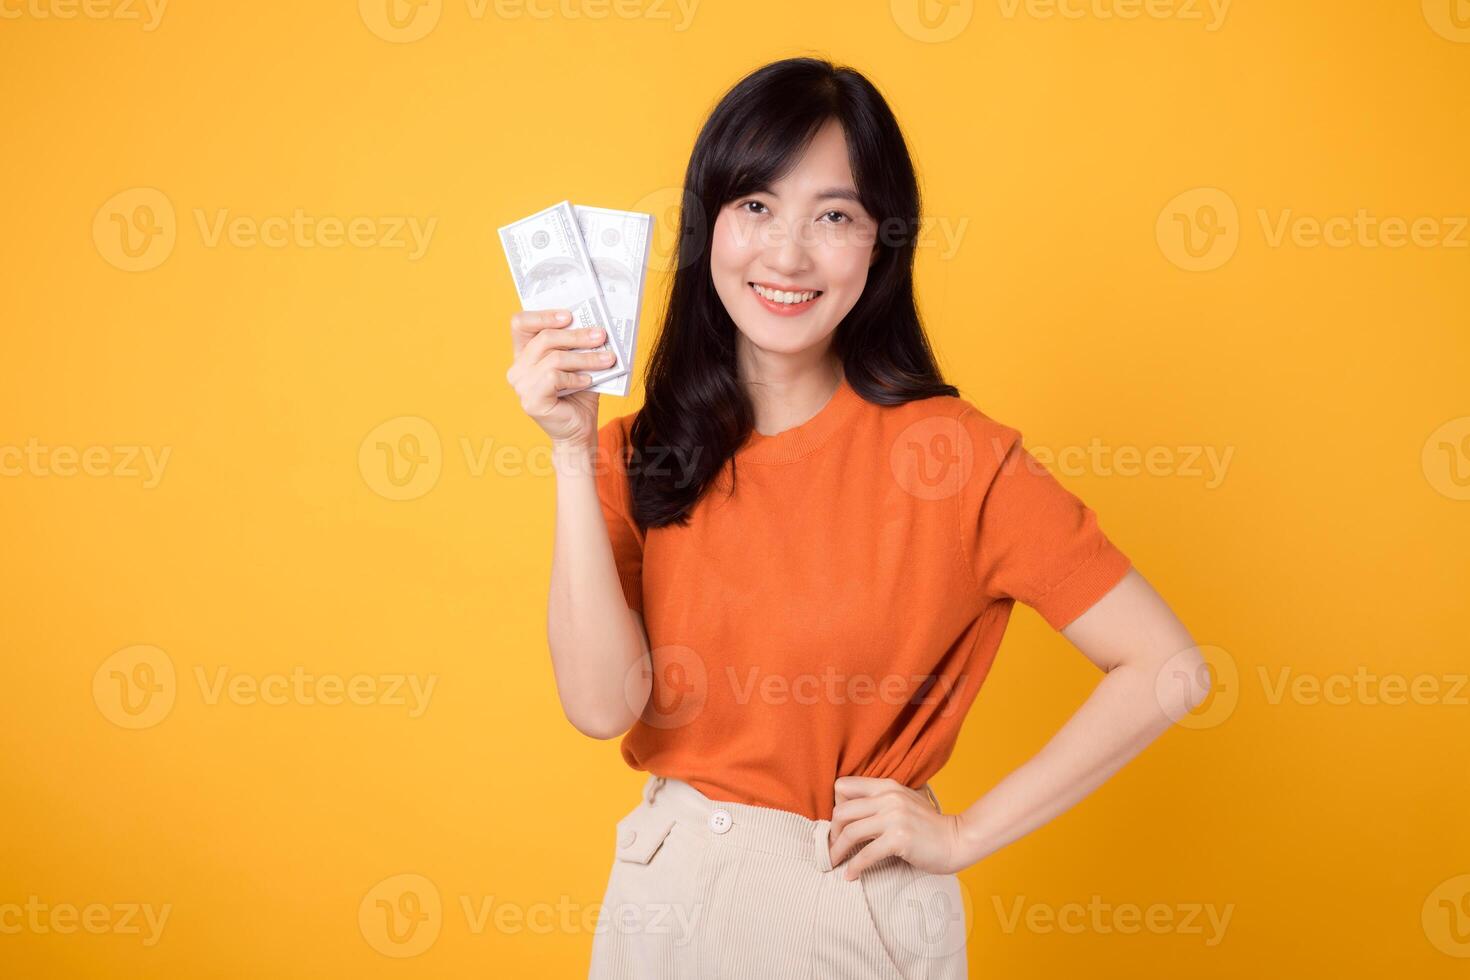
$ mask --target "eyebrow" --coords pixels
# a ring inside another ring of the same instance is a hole
[[[860,197],[856,190],[850,187],[831,187],[819,191],[815,196],[817,200],[837,199],[850,201],[861,206],[862,202]],[[768,185],[761,185],[752,189],[751,193],[764,193],[778,196]]]

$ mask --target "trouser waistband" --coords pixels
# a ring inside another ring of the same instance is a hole
[[[781,855],[810,862],[821,872],[833,871],[828,834],[831,823],[828,819],[811,819],[801,814],[781,809],[712,799],[684,780],[650,774],[643,787],[643,801],[655,810],[667,810],[677,821],[706,838],[732,846]],[[938,810],[940,804],[927,782],[923,788]],[[846,864],[850,854],[838,866]]]

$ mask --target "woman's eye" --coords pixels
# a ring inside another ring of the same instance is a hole
[[[760,202],[753,200],[748,200],[741,203],[740,208],[746,209],[746,213],[756,214],[762,212],[752,211],[748,210],[747,206],[764,209],[764,205]]]
[[[852,220],[846,213],[838,210],[827,211],[823,216],[824,218],[833,215],[837,215],[840,219]],[[832,223],[838,223],[837,221]]]

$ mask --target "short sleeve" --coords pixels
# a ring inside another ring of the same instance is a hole
[[[643,613],[642,580],[643,550],[645,535],[637,526],[632,517],[626,462],[629,429],[633,415],[612,419],[599,429],[597,457],[595,467],[597,489],[613,555],[627,604],[633,610]]]
[[[962,552],[982,593],[994,599],[1012,598],[1034,608],[1056,630],[1064,628],[1106,594],[1131,568],[1131,561],[1102,531],[1096,514],[1025,449],[1019,432],[966,405],[960,420],[975,464],[959,493]]]

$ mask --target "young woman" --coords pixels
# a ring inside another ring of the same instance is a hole
[[[617,823],[616,848],[592,951],[593,978],[949,978],[966,976],[966,929],[957,872],[1052,819],[1092,791],[1205,696],[1208,681],[1190,635],[1084,506],[1023,448],[1019,431],[988,417],[942,380],[917,314],[911,273],[920,213],[915,173],[897,121],[878,91],[858,72],[805,57],[763,66],[726,93],[703,126],[687,169],[680,244],[667,312],[649,362],[643,409],[598,426],[598,395],[587,390],[556,398],[611,361],[583,350],[601,341],[550,309],[512,316],[514,362],[507,375],[526,410],[552,438],[558,478],[548,634],[560,699],[570,723],[594,738],[620,737],[626,763],[649,773],[640,802]],[[928,781],[947,760],[1017,600],[1032,606],[1107,675],[1039,753],[962,811],[943,813]]]

